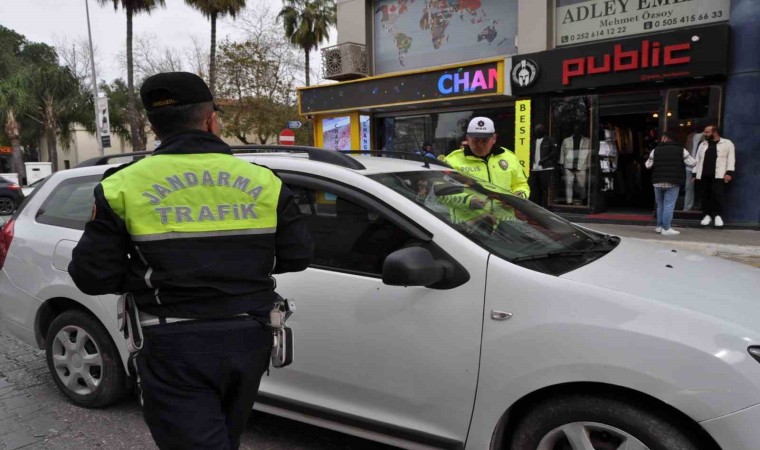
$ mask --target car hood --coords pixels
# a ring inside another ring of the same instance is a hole
[[[638,239],[622,238],[620,244],[610,253],[588,265],[563,275],[562,278],[616,290],[670,305],[702,313],[740,325],[748,329],[760,331],[760,269],[715,257],[708,256]]]

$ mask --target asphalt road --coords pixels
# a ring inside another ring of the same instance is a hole
[[[27,449],[41,450],[124,449],[155,449],[151,436],[142,418],[141,410],[135,396],[131,396],[118,404],[104,409],[84,409],[73,405],[60,393],[49,374],[43,352],[21,342],[10,335],[4,327],[0,324],[0,450]],[[254,412],[243,435],[241,449],[252,450],[281,450],[302,449],[335,450],[341,449],[386,450],[395,448],[266,414]]]

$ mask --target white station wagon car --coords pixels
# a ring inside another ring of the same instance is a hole
[[[295,152],[243,153],[238,157],[273,168],[294,192],[316,243],[314,264],[304,272],[277,276],[278,291],[298,304],[290,323],[296,334],[296,362],[263,378],[256,409],[406,448],[557,450],[674,449],[757,450],[760,440],[760,271],[748,266],[629,239],[607,236],[575,225],[531,203],[464,176],[439,164],[301,148]],[[50,371],[61,390],[78,405],[100,407],[116,401],[130,388],[125,344],[116,326],[116,296],[87,296],[77,290],[65,269],[91,211],[93,189],[109,165],[96,165],[55,173],[39,186],[3,229],[0,238],[0,317],[19,338],[46,350]],[[476,211],[467,207],[472,196],[484,199],[486,207]]]

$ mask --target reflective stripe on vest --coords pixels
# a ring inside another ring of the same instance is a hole
[[[275,233],[277,224],[277,208],[282,182],[268,169],[254,165],[227,154],[206,153],[202,154],[179,154],[155,155],[116,172],[101,182],[105,197],[112,209],[125,223],[133,241],[148,241],[181,238]]]

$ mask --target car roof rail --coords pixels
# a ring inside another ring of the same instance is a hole
[[[438,159],[415,153],[398,151],[372,150],[332,150],[309,146],[293,146],[258,144],[230,146],[233,154],[250,153],[306,153],[310,160],[322,162],[356,170],[365,170],[366,168],[361,162],[349,155],[385,156],[417,161],[424,163],[424,167],[429,168],[431,164],[450,168],[451,166],[445,162]],[[111,160],[126,157],[136,157],[152,155],[154,151],[140,151],[136,152],[119,153],[104,155],[82,161],[74,167],[78,168],[109,164]]]
[[[356,170],[363,170],[367,168],[358,161],[346,154],[321,148],[306,146],[291,146],[275,145],[258,144],[254,145],[241,145],[231,146],[233,154],[248,153],[271,153],[275,152],[290,153],[306,153],[310,160],[328,163]],[[134,157],[152,155],[154,151],[140,151],[136,152],[122,153],[104,155],[82,161],[74,167],[76,168],[110,164],[110,160],[125,157]]]
[[[371,150],[339,150],[340,153],[349,154],[361,154],[373,156],[380,156],[399,157],[399,159],[408,159],[425,163],[425,168],[429,168],[429,164],[451,168],[451,166],[444,161],[435,158],[431,158],[425,155],[416,153],[399,151]]]
[[[239,145],[231,146],[233,153],[270,153],[274,152],[291,153],[306,153],[309,159],[315,161],[323,162],[355,170],[366,170],[365,166],[355,159],[344,153],[322,148],[307,146],[282,145],[252,144],[250,145]]]
[[[139,152],[120,153],[104,155],[89,159],[81,162],[76,165],[75,168],[103,165],[109,164],[110,160],[118,158],[133,156],[144,156],[153,154],[153,151],[137,151]]]

